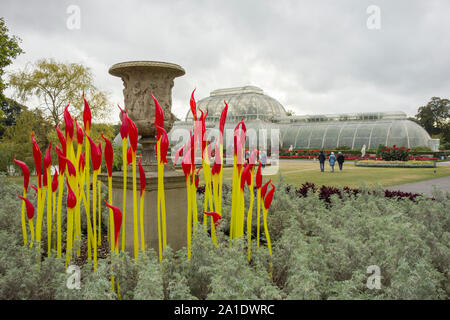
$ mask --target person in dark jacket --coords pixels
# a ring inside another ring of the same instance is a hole
[[[321,172],[324,172],[325,154],[324,156],[323,150],[322,150],[319,155],[318,158],[320,165]]]
[[[344,155],[340,152],[339,152],[337,157],[337,161],[339,166],[340,171],[342,171],[343,164],[345,160]]]

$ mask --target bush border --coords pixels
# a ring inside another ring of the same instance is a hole
[[[372,159],[372,161],[368,163],[366,162],[362,163],[361,161],[354,161],[354,165],[356,166],[363,167],[376,167],[397,168],[435,168],[436,166],[436,161],[424,163],[416,163],[418,162],[412,163],[408,161],[407,161],[403,163],[397,162],[399,163],[395,163],[384,161],[373,161]],[[361,160],[364,161],[366,160]],[[426,161],[421,161],[424,162]]]

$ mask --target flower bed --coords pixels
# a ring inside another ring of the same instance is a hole
[[[381,158],[380,157],[372,156],[364,156],[366,157],[362,158],[359,156],[344,154],[345,160],[351,161],[358,160],[381,160]],[[280,159],[308,159],[310,160],[319,158],[317,157],[319,156],[309,155],[282,155],[281,154]],[[429,162],[438,160],[438,158],[434,157],[413,156],[409,156],[408,160],[411,161],[421,162],[422,161],[427,161]],[[382,161],[385,162],[390,162],[388,161]]]
[[[330,204],[332,195],[336,195],[342,200],[344,195],[351,196],[356,196],[364,192],[358,188],[351,188],[347,187],[339,188],[338,187],[322,185],[321,187],[316,186],[315,184],[310,182],[306,182],[297,188],[295,186],[289,185],[286,186],[286,192],[290,192],[293,188],[295,190],[295,194],[300,197],[306,197],[312,193],[315,194],[317,193],[319,198],[320,199]],[[421,196],[421,194],[398,191],[393,191],[385,189],[383,192],[377,195],[382,195],[386,198],[394,198],[398,200],[404,199],[408,199],[415,202],[417,197]],[[375,191],[366,191],[369,194],[374,194]],[[430,200],[434,200],[434,198],[430,198]]]
[[[432,168],[436,167],[436,162],[434,161],[408,160],[410,161],[394,161],[374,160],[360,160],[355,162],[355,166],[366,167],[394,167],[399,168],[397,167],[404,168]]]
[[[280,159],[297,159],[301,160],[306,159],[312,160],[314,159],[318,159],[318,155],[282,155],[281,154]],[[344,154],[345,160],[350,161],[358,160],[362,159],[369,160],[381,160],[381,158],[380,157],[372,156],[366,156],[363,158],[359,157],[361,156],[356,156],[348,154]],[[329,155],[325,155],[328,160]]]
[[[306,159],[317,159],[318,157],[319,156],[309,155],[280,155],[280,159],[301,159],[299,160]]]
[[[420,156],[414,157],[416,156],[410,156],[408,160],[421,161],[434,161],[439,159],[436,157],[428,157]]]
[[[366,150],[365,160],[369,159],[372,160],[379,160],[383,159],[388,161],[397,160],[408,160],[425,161],[438,160],[441,154],[447,156],[449,151],[431,152],[413,152],[409,149],[402,147],[398,148],[394,146],[390,148],[385,146],[379,151],[375,157],[376,149],[372,149]],[[280,149],[279,154],[281,159],[316,159],[321,151],[317,149],[296,149],[292,150],[284,149]],[[337,155],[339,151],[343,153],[346,160],[352,161],[361,159],[361,150],[340,150],[323,150],[327,157],[332,151]],[[399,159],[392,159],[395,157],[399,157]],[[385,158],[382,158],[384,154]]]
[[[81,269],[80,290],[68,289],[65,261],[54,256],[38,258],[37,251],[23,248],[22,233],[17,215],[10,213],[17,211],[16,195],[22,191],[22,185],[7,183],[0,176],[0,256],[2,260],[0,271],[0,300],[49,300],[118,299],[117,293],[111,290],[111,274],[120,285],[121,299],[184,300],[227,300],[314,299],[333,300],[344,299],[409,300],[413,299],[448,300],[448,235],[444,231],[448,225],[449,198],[439,192],[435,199],[412,194],[362,187],[349,189],[309,184],[299,187],[277,184],[277,192],[268,215],[268,226],[273,244],[273,260],[270,260],[265,237],[261,236],[259,249],[254,243],[250,262],[246,249],[247,239],[236,239],[231,247],[227,241],[226,233],[230,224],[231,201],[224,201],[222,221],[218,228],[219,246],[213,244],[207,231],[202,227],[196,228],[196,236],[192,238],[192,256],[190,261],[185,260],[186,248],[175,250],[168,245],[160,264],[156,250],[146,247],[146,252],[135,261],[126,250],[118,256],[106,254],[100,256],[97,272],[89,272],[91,264],[87,263]],[[374,263],[382,267],[382,285],[380,290],[368,290],[366,284],[369,276],[366,272],[368,263]],[[232,187],[224,183],[223,199],[231,199]],[[255,235],[257,228],[256,208],[253,208],[252,230]],[[200,209],[204,202],[204,196],[197,196],[197,204]],[[106,230],[107,219],[102,216],[102,227]],[[270,261],[273,261],[273,272],[270,278]],[[66,220],[65,207],[62,222]],[[46,227],[42,237],[46,240]],[[35,199],[35,192],[29,195]]]

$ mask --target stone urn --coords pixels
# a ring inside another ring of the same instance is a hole
[[[124,87],[123,91],[125,104],[130,117],[136,124],[140,138],[139,142],[142,146],[142,163],[146,176],[146,186],[144,212],[143,219],[145,232],[144,237],[147,248],[151,247],[158,252],[158,238],[157,201],[158,185],[157,162],[155,153],[156,137],[156,129],[154,125],[155,115],[155,106],[151,94],[152,90],[163,110],[164,114],[164,128],[168,133],[172,128],[175,117],[171,112],[171,106],[172,102],[171,93],[175,78],[185,74],[184,69],[178,65],[170,63],[149,61],[134,61],[114,64],[109,70],[109,74],[122,78]],[[182,172],[174,170],[172,165],[168,164],[165,166],[164,181],[164,187],[166,202],[167,236],[167,242],[175,251],[186,245],[187,237],[186,227],[187,223],[185,216],[187,203],[185,178]],[[126,199],[126,207],[123,214],[126,218],[121,230],[119,244],[121,240],[125,229],[125,248],[131,255],[134,247],[133,232],[140,233],[140,230],[134,230],[133,215],[133,187],[132,175],[128,174],[127,178]],[[113,205],[123,210],[123,172],[113,172],[112,183],[113,190],[112,195]],[[102,174],[98,177],[106,184],[108,178],[106,174]],[[137,171],[137,190],[139,193],[140,177]],[[140,211],[140,201],[138,201],[136,210]]]
[[[156,127],[154,126],[155,114],[155,106],[151,93],[152,91],[162,108],[164,115],[164,128],[167,133],[171,130],[176,117],[171,113],[172,101],[172,88],[174,85],[174,78],[184,75],[186,71],[180,66],[172,63],[152,61],[131,61],[114,64],[109,70],[109,73],[122,79],[124,87],[123,91],[125,107],[128,111],[129,116],[136,124],[140,138],[139,142],[142,146],[142,164],[145,171],[156,171],[157,165],[155,150],[156,138]],[[169,170],[173,166],[164,166]]]

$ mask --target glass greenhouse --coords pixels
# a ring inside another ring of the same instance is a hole
[[[379,144],[403,146],[409,148],[415,146],[427,146],[430,138],[427,132],[417,124],[411,121],[398,119],[394,120],[356,121],[355,122],[347,121],[322,123],[292,124],[288,126],[280,126],[280,143],[282,148],[288,148],[292,145],[295,148],[323,148],[328,149],[346,146],[352,149],[359,149],[366,145],[366,148],[376,148]]]
[[[321,115],[288,116],[283,106],[276,100],[264,94],[262,89],[252,86],[246,86],[237,88],[221,89],[211,92],[210,96],[197,101],[197,106],[204,111],[209,110],[206,120],[207,130],[218,128],[220,116],[224,105],[224,100],[228,102],[229,108],[227,116],[226,129],[233,129],[240,120],[244,118],[247,129],[254,129],[259,137],[260,129],[279,129],[279,144],[280,149],[291,148],[302,148],[329,149],[346,146],[352,149],[369,148],[376,148],[379,144],[403,146],[410,148],[417,146],[427,146],[435,150],[439,145],[439,139],[431,139],[427,132],[419,125],[407,119],[406,113],[400,112],[385,112]],[[169,135],[173,144],[179,142],[178,135],[170,136],[177,129],[184,128],[188,130],[192,128],[193,122],[192,114],[189,109],[184,121],[177,121]],[[225,145],[231,144],[233,141],[225,141]]]

